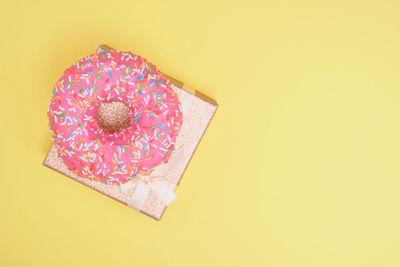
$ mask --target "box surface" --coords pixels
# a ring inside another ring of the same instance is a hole
[[[179,150],[179,158],[176,157],[175,164],[171,158],[167,164],[155,168],[153,172],[147,177],[140,177],[129,182],[123,185],[108,185],[85,178],[80,177],[67,169],[58,156],[56,147],[52,144],[44,161],[43,165],[61,173],[75,180],[122,203],[140,211],[158,220],[159,220],[164,212],[167,205],[159,196],[156,189],[151,185],[160,181],[171,186],[173,191],[179,183],[185,170],[189,163],[218,106],[216,102],[197,91],[192,89],[181,82],[164,74],[165,77],[170,80],[172,88],[176,93],[181,103],[183,114],[183,122],[175,144],[177,155]],[[104,49],[112,49],[103,45],[97,48],[97,51]],[[139,206],[137,199],[140,194],[143,199]],[[147,188],[151,189],[146,192],[144,196],[142,191]],[[152,175],[157,168],[157,177]],[[142,185],[146,185],[144,189]]]

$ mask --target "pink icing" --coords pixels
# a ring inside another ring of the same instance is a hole
[[[148,173],[154,167],[168,160],[174,148],[174,144],[182,122],[182,113],[179,101],[169,82],[156,67],[146,60],[129,52],[123,52],[111,50],[88,56],[80,60],[66,70],[54,87],[52,98],[50,102],[48,113],[50,127],[60,160],[72,171],[78,175],[109,184],[123,184],[139,174]],[[116,101],[125,103],[129,108],[132,115],[130,126],[115,133],[108,133],[99,127],[97,120],[97,112],[101,103]]]

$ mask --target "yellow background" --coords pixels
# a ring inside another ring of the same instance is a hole
[[[400,104],[400,1],[214,1],[80,1],[2,1],[0,5],[0,83],[1,87],[0,122],[1,175],[0,182],[0,266],[263,266],[284,267],[333,266],[337,267],[370,266],[383,267],[400,266]],[[42,166],[42,161],[50,144],[46,113],[52,87],[67,66],[89,53],[100,43],[106,43],[121,50],[131,50],[152,60],[160,69],[217,100],[220,107],[192,161],[177,192],[179,199],[169,207],[161,222],[157,222]]]

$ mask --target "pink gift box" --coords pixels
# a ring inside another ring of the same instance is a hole
[[[183,114],[183,121],[175,146],[177,148],[175,157],[171,156],[169,162],[153,169],[149,176],[136,178],[125,184],[121,185],[109,185],[78,176],[67,168],[60,159],[57,152],[57,148],[52,144],[42,165],[59,172],[72,179],[112,198],[157,220],[160,220],[168,204],[163,195],[162,189],[166,187],[173,192],[179,184],[186,169],[199,143],[214,115],[218,106],[216,102],[185,84],[169,76],[164,74],[165,77],[170,80],[173,89],[176,93],[181,103]],[[105,45],[101,45],[96,48],[96,52],[113,49]]]

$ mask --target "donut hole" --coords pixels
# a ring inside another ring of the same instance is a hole
[[[100,128],[107,132],[112,133],[119,131],[127,127],[131,124],[131,113],[129,107],[125,103],[119,102],[112,102],[110,103],[101,103],[98,110],[97,114],[98,124]]]

